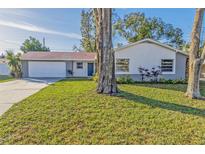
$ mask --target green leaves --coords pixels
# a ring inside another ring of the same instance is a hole
[[[179,28],[174,28],[172,24],[168,24],[166,23],[160,18],[155,17],[151,18],[147,18],[144,13],[137,12],[133,12],[124,16],[124,18],[118,18],[118,20],[114,23],[113,28],[115,32],[114,31],[115,36],[117,34],[121,37],[125,38],[128,42],[136,42],[142,39],[148,38],[156,40],[160,40],[172,46],[177,48],[181,48],[184,43],[182,30]]]
[[[81,29],[80,27],[82,37],[81,42],[81,47],[87,52],[96,52],[96,43],[95,45],[96,30],[95,23],[93,14],[93,10],[91,9],[87,11],[83,10],[81,14]]]
[[[20,48],[24,53],[31,51],[49,51],[51,50],[47,47],[43,46],[43,45],[40,41],[35,38],[30,36],[29,39],[26,39]]]
[[[21,53],[17,53],[16,55],[11,51],[6,51],[7,55],[6,53],[6,59],[8,60],[8,64],[10,68],[12,75],[17,78],[21,77],[21,66],[20,59]]]

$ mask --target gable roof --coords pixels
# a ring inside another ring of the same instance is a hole
[[[68,60],[79,60],[92,61],[96,60],[96,53],[84,52],[39,52],[41,51],[37,52],[38,51],[34,52],[28,52],[22,55],[21,60],[56,60],[63,60],[61,61]],[[179,53],[185,56],[188,56],[188,54],[180,50],[174,48],[170,46],[159,42],[151,39],[144,39],[137,42],[128,44],[128,45],[123,46],[119,48],[116,48],[114,49],[116,52],[124,49],[127,48],[140,44],[145,43],[152,43],[165,48],[169,49],[174,52]]]
[[[144,39],[133,43],[129,43],[129,44],[115,49],[115,51],[119,51],[124,49],[127,48],[140,44],[148,42],[148,43],[152,43],[157,45],[171,50],[177,53],[184,54],[182,55],[188,56],[188,54],[182,51],[177,49],[165,44],[161,43],[161,42],[150,39]]]
[[[90,60],[92,61],[96,59],[96,53],[82,52],[28,52],[24,54],[23,54],[21,58],[21,60],[84,60],[88,61]]]

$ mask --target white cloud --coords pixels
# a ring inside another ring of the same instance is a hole
[[[0,18],[0,25],[3,26],[14,28],[15,28],[28,31],[42,33],[56,35],[67,37],[73,39],[81,39],[81,36],[79,34],[75,33],[66,33],[53,30],[42,27],[37,26],[32,24],[26,23],[18,23],[10,21],[2,20]]]
[[[29,18],[36,17],[35,14],[30,11],[28,11],[24,9],[0,9],[0,14],[3,18],[3,16],[9,17],[20,18],[18,17],[23,18]]]
[[[21,42],[10,40],[0,40],[1,41],[2,41],[9,44],[14,44],[18,45],[22,43]]]

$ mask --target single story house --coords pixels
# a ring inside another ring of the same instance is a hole
[[[0,58],[0,75],[10,75],[10,70],[6,59],[2,58]]]
[[[86,77],[94,75],[95,69],[96,53],[80,52],[29,52],[27,53],[22,55],[22,57],[21,57],[23,77],[38,77],[36,78],[43,77]]]
[[[141,80],[140,72],[137,68],[142,67],[149,69],[160,66],[162,73],[161,77],[165,79],[185,79],[186,75],[186,67],[188,55],[185,53],[172,47],[150,39],[146,39],[133,43],[132,43],[122,47],[115,49],[115,73],[117,77],[126,75],[130,75],[134,80]],[[96,53],[82,52],[28,52],[21,57],[23,72],[23,77],[86,77],[91,76],[95,73],[96,57]]]
[[[167,79],[185,79],[186,77],[186,68],[188,56],[188,54],[184,52],[167,45],[161,43],[157,41],[155,41],[151,39],[145,39],[143,40],[129,44],[120,48],[117,48],[115,53],[116,65],[116,76],[123,76],[128,74],[129,75],[135,80],[140,81],[141,77],[140,73],[138,69],[140,67],[151,70],[154,66],[154,68],[161,67],[161,71],[162,73],[161,78]],[[121,67],[122,63],[124,63],[123,66],[122,65]]]

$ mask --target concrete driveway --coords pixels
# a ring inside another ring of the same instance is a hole
[[[54,78],[56,79],[24,79],[12,81],[7,82],[3,83],[0,83],[0,115],[1,115],[6,111],[14,104],[19,102],[20,101],[37,92],[43,88],[61,79],[57,78]]]

